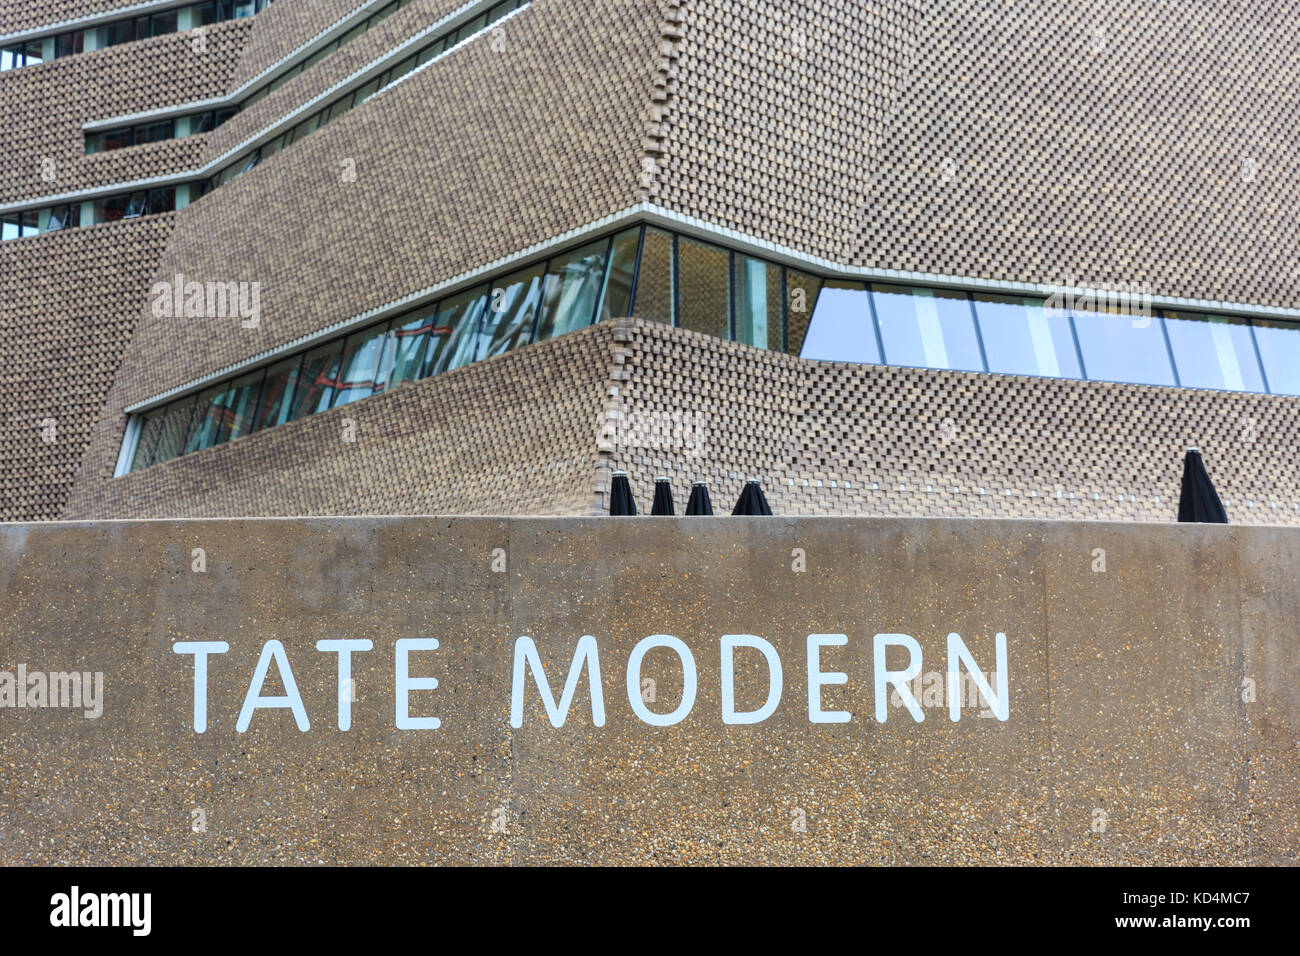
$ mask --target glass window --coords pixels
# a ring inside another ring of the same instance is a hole
[[[114,150],[131,146],[134,142],[133,132],[131,128],[124,128],[105,131],[99,134],[104,150]]]
[[[350,110],[353,96],[349,95],[342,98],[334,102],[329,108],[322,122],[330,122],[344,113]]]
[[[357,90],[354,97],[355,104],[359,105],[364,102],[376,93],[379,88],[379,79],[377,78],[366,83]]]
[[[445,38],[439,38],[438,40],[427,46],[419,52],[416,62],[417,66],[422,65],[438,56],[445,48]]]
[[[877,363],[881,360],[865,284],[838,280],[825,280],[812,306],[812,315],[799,355],[805,358],[844,362]]]
[[[252,432],[255,413],[266,369],[260,369],[234,381],[229,387],[224,403],[226,411],[223,420],[223,430],[218,440],[222,442],[236,439]]]
[[[423,377],[426,362],[426,354],[431,334],[435,328],[436,307],[431,306],[410,316],[395,320],[389,334],[391,344],[389,350],[392,356],[389,388]]]
[[[195,397],[191,396],[172,403],[166,406],[163,423],[155,450],[150,464],[159,463],[171,460],[182,454],[190,429],[196,403]]]
[[[18,213],[6,213],[0,219],[0,239],[7,240],[19,238],[21,234],[21,218]]]
[[[261,395],[251,429],[254,432],[281,424],[291,420],[293,405],[293,395],[302,359],[300,354],[268,367]]]
[[[34,40],[26,43],[24,47],[24,65],[33,65],[43,63],[42,48],[43,44],[41,40]]]
[[[167,405],[144,414],[142,418],[135,448],[130,466],[131,472],[147,467],[152,463],[154,451],[163,427]]]
[[[183,454],[189,454],[213,446],[219,442],[225,414],[225,403],[227,399],[227,389],[222,386],[216,386],[199,394],[197,400],[189,434],[184,446]]]
[[[648,226],[645,231],[644,243],[637,280],[636,301],[633,314],[644,319],[668,324],[672,324],[673,292],[672,255],[672,236],[667,232]]]
[[[55,57],[62,57],[82,53],[84,48],[84,31],[77,31],[69,33],[62,34],[55,38]]]
[[[945,369],[984,370],[971,308],[964,292],[872,284],[872,300],[884,348],[884,359],[888,364]]]
[[[678,279],[681,285],[678,323],[681,327],[726,339],[730,338],[730,311],[729,252],[725,249],[684,237],[678,238]]]
[[[338,381],[342,342],[335,340],[310,351],[305,355],[293,398],[293,407],[291,417],[295,420],[327,410],[331,407]]]
[[[989,370],[1000,373],[1072,378],[1081,378],[1081,372],[1068,316],[1058,311],[1048,312],[1040,299],[979,293],[973,297]]]
[[[93,222],[97,224],[101,223],[118,221],[124,218],[128,204],[128,196],[116,196],[98,199],[93,201],[92,206]]]
[[[410,72],[415,67],[416,58],[413,56],[402,61],[391,69],[391,74],[387,80],[386,85],[396,80]]]
[[[125,219],[137,218],[149,212],[148,201],[148,193],[143,191],[130,194],[125,211],[121,217]]]
[[[479,325],[487,308],[490,286],[484,285],[439,302],[435,327],[432,332],[426,374],[435,374],[462,366],[474,360]]]
[[[338,387],[332,407],[339,407],[364,398],[384,389],[387,375],[385,351],[388,343],[388,323],[381,323],[348,336],[344,348]]]
[[[1210,388],[1260,392],[1265,391],[1249,323],[1244,319],[1179,312],[1163,312],[1180,384],[1187,387]]]
[[[631,315],[630,301],[631,289],[636,263],[637,250],[640,239],[640,227],[634,227],[614,236],[601,306],[597,321]]]
[[[535,332],[541,305],[542,280],[544,275],[543,266],[539,265],[509,275],[493,285],[487,311],[484,316],[476,354],[471,361],[499,355],[530,342]]]
[[[540,341],[590,325],[595,319],[595,309],[604,278],[609,240],[600,240],[549,261],[543,295],[542,316],[538,325],[537,340]]]
[[[734,259],[736,271],[736,300],[735,339],[745,344],[776,351],[782,351],[781,270],[778,266],[750,257],[737,254]]]
[[[503,0],[503,2],[497,4],[488,11],[487,18],[487,25],[494,24],[515,8],[515,4],[514,0]]]
[[[1173,385],[1175,381],[1161,317],[1126,313],[1090,311],[1076,308],[1071,315],[1082,353],[1086,377],[1095,380],[1157,385]]]
[[[788,354],[801,355],[812,317],[813,311],[821,286],[821,279],[792,269],[786,269],[786,308],[788,332]]]
[[[178,14],[176,10],[172,10],[152,15],[150,27],[152,37],[177,32]]]
[[[1269,391],[1275,394],[1300,395],[1300,325],[1264,320],[1254,320],[1253,329],[1267,379]]]

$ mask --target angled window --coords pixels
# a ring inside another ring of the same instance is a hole
[[[293,400],[292,419],[296,420],[330,409],[338,385],[339,369],[342,346],[342,340],[335,340],[308,352],[305,356]]]
[[[536,338],[539,342],[589,325],[595,320],[597,302],[604,282],[607,252],[610,244],[608,239],[603,239],[548,261],[542,300],[542,310]]]
[[[873,284],[872,300],[884,348],[883,360],[892,365],[982,371],[983,365],[972,311],[965,292]]]
[[[1042,299],[1036,299],[979,293],[973,296],[978,323],[987,358],[989,372],[1071,378],[1082,377],[1069,317],[1059,312],[1046,310]]]
[[[865,284],[840,280],[824,280],[812,306],[812,314],[800,354],[804,358],[844,362],[877,363],[881,361],[871,311],[871,306]]]

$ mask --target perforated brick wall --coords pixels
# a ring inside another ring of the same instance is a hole
[[[1300,525],[1300,398],[812,361],[741,345],[655,323],[626,320],[612,334],[618,395],[609,402],[610,434],[629,436],[602,456],[608,467],[628,470],[640,505],[648,510],[656,475],[670,475],[681,508],[696,477],[710,481],[715,510],[730,512],[747,476],[760,477],[774,511],[781,514],[1016,517],[1166,521],[1176,519],[1184,448],[1198,445],[1233,523]]]
[[[0,72],[0,100],[5,106],[0,128],[0,204],[40,198],[86,188],[103,187],[194,168],[201,159],[204,136],[156,142],[87,156],[82,125],[89,122],[224,94],[253,21],[246,19],[211,26],[206,33],[206,52],[198,53],[191,47],[189,34],[178,33],[58,59],[47,63]]]
[[[146,283],[170,231],[174,217],[166,215],[0,243],[0,393],[0,520],[45,520],[62,515],[74,477],[115,376],[139,312],[137,304],[145,294]],[[31,252],[39,244],[39,256]]]

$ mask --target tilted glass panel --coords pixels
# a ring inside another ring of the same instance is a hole
[[[165,462],[182,455],[190,429],[196,402],[195,397],[191,396],[166,405],[163,424],[154,453],[150,464]]]
[[[153,455],[163,428],[167,407],[163,406],[143,415],[135,448],[130,467],[131,471],[142,469],[152,463]]]
[[[814,304],[811,320],[799,354],[804,358],[843,362],[880,363],[880,357],[865,284],[836,280],[827,280],[823,284]]]
[[[609,239],[602,239],[548,261],[543,291],[541,317],[536,338],[540,341],[584,327],[594,322],[596,304],[604,278]]]
[[[532,341],[541,306],[542,280],[545,272],[541,264],[504,277],[493,285],[488,310],[483,319],[476,360],[502,354]]]
[[[435,328],[431,333],[428,368],[427,374],[434,374],[460,367],[473,360],[477,343],[479,327],[487,307],[490,287],[486,284],[451,297],[439,303]]]
[[[884,360],[890,364],[941,369],[984,370],[969,300],[964,292],[872,284],[872,298],[884,348]]]
[[[226,402],[227,413],[225,417],[225,425],[219,441],[233,440],[251,433],[259,396],[266,370],[259,369],[236,380],[231,386]]]
[[[597,321],[615,317],[631,316],[631,292],[636,263],[636,256],[640,238],[640,227],[634,227],[618,234],[614,237],[601,305]]]
[[[1171,385],[1176,384],[1160,316],[1120,312],[1097,312],[1076,308],[1071,312],[1083,357],[1084,369],[1087,379],[1153,385]]]
[[[338,387],[333,403],[334,408],[368,397],[378,391],[382,391],[386,384],[385,354],[388,342],[387,323],[381,323],[348,336],[344,348]]]
[[[735,258],[736,310],[735,322],[736,340],[752,346],[778,351],[782,350],[782,335],[781,270],[778,266],[750,257],[737,254]]]
[[[293,405],[292,400],[298,375],[303,359],[303,355],[296,355],[268,367],[252,428],[254,432],[287,422],[292,418]]]
[[[1269,391],[1275,394],[1300,395],[1300,325],[1266,320],[1254,320],[1252,324],[1268,383]]]
[[[1059,312],[1049,313],[1044,307],[1043,300],[981,293],[973,296],[978,321],[990,372],[1072,378],[1081,378],[1077,354],[1068,316]]]
[[[227,390],[221,385],[200,393],[196,402],[194,418],[184,448],[183,454],[189,454],[212,446],[218,443],[223,423]]]
[[[417,312],[413,317],[403,317],[393,321],[389,334],[390,342],[389,351],[392,357],[388,388],[395,387],[405,382],[414,381],[422,377],[426,363],[426,355],[431,333],[434,329],[435,307],[431,306]]]
[[[786,273],[786,309],[788,333],[788,353],[794,355],[801,355],[812,317],[814,307],[820,292],[822,280],[818,277],[787,268]]]
[[[723,248],[684,237],[678,237],[678,280],[681,285],[679,301],[680,314],[678,324],[684,328],[725,339],[730,339],[730,311],[729,252]]]
[[[308,352],[304,358],[295,391],[291,418],[295,420],[330,409],[337,384],[342,341],[336,340]]]
[[[637,281],[636,298],[633,315],[647,320],[671,324],[673,303],[672,236],[667,232],[647,226]]]
[[[1179,312],[1163,312],[1180,384],[1186,387],[1210,388],[1262,392],[1265,388],[1248,321],[1244,319]]]

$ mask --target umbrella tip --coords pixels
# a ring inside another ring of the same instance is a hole
[[[655,479],[656,482],[670,482],[670,478],[666,476],[657,476]]]
[[[746,484],[761,484],[760,478],[754,477],[750,477],[746,479]]]
[[[706,480],[697,480],[693,482],[694,486],[698,487],[703,486],[707,487],[708,483]]]
[[[1193,452],[1199,453],[1200,451],[1199,447],[1195,446],[1188,446],[1186,450],[1190,453]]]
[[[627,478],[628,472],[624,470],[615,470],[612,474],[613,477],[617,477],[621,476]]]

